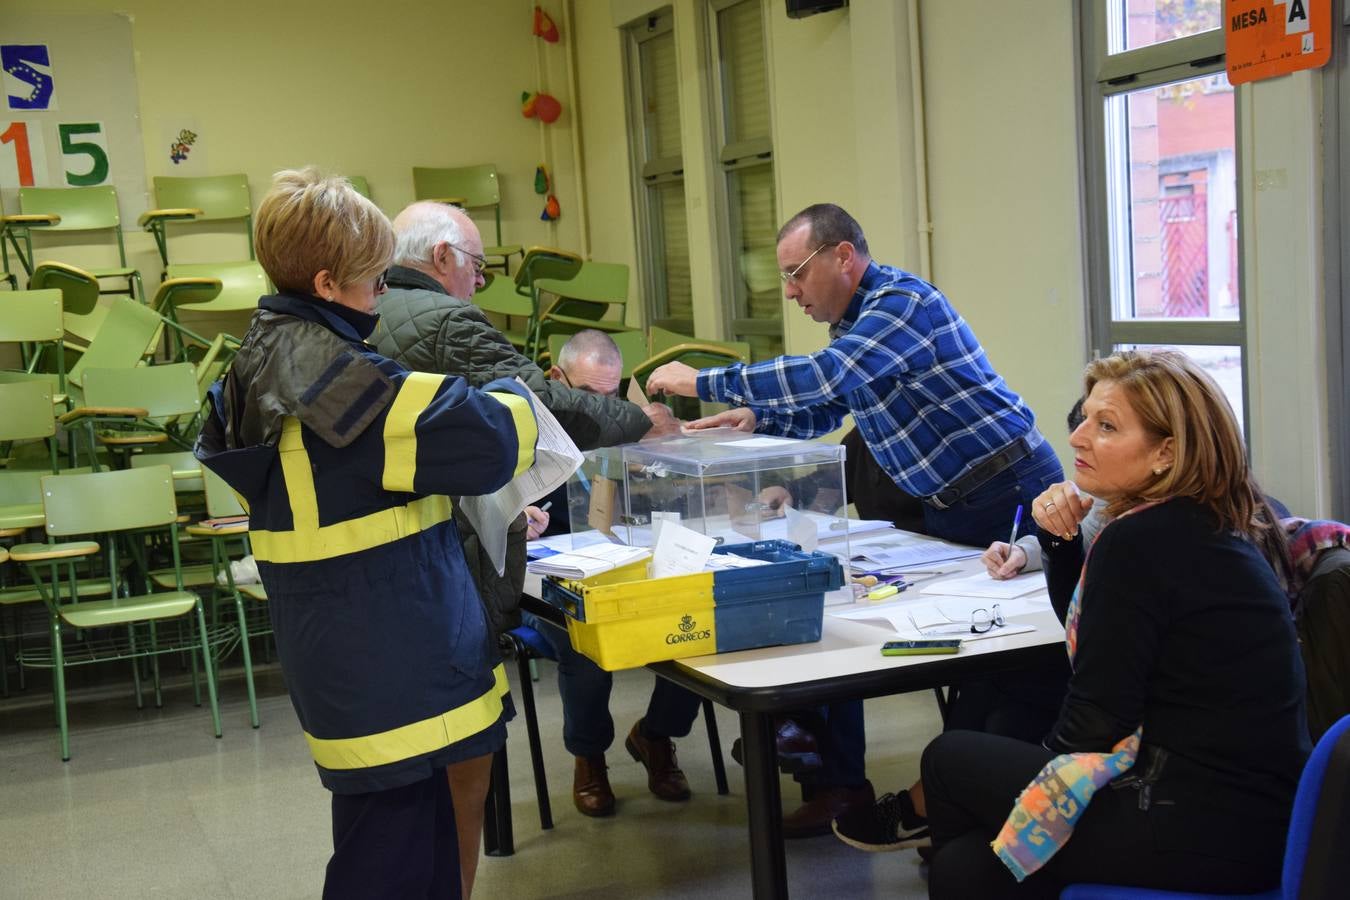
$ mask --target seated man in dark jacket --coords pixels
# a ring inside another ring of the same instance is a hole
[[[519,353],[470,300],[482,282],[483,246],[477,227],[461,209],[433,202],[413,203],[395,218],[396,242],[394,260],[378,310],[382,325],[373,339],[380,352],[412,370],[461,376],[474,388],[500,378],[521,378],[549,409],[581,450],[636,441],[652,430],[679,428],[667,408],[656,403],[644,409],[626,401],[571,388],[549,378],[533,363]],[[525,576],[525,517],[520,515],[509,531],[505,572],[500,577],[456,501],[454,512],[468,567],[486,607],[490,623],[498,633],[520,624],[518,603]],[[474,792],[452,779],[452,795],[456,813],[462,869],[469,873],[477,866],[485,790]]]

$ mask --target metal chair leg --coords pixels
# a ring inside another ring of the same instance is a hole
[[[493,756],[490,786],[484,812],[484,855],[495,857],[514,855],[513,834],[510,807],[510,795],[506,748],[504,744]]]

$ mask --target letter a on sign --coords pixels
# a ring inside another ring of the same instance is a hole
[[[1238,84],[1323,66],[1331,57],[1331,0],[1225,0],[1225,35],[1227,70],[1230,83]]]

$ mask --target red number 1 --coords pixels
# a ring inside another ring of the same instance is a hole
[[[16,121],[11,123],[9,128],[0,135],[0,143],[13,143],[15,148],[19,182],[20,186],[34,186],[34,177],[28,137],[27,123]]]

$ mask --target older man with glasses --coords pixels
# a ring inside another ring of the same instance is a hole
[[[521,378],[535,392],[579,447],[586,449],[632,442],[651,432],[677,431],[678,425],[667,407],[655,403],[643,409],[620,398],[573,388],[550,378],[531,361],[519,353],[470,300],[483,281],[483,245],[478,229],[461,208],[425,200],[408,206],[393,221],[396,238],[393,267],[387,273],[387,291],[379,300],[381,323],[374,340],[380,352],[412,370],[458,375],[475,387],[498,378]],[[478,538],[456,504],[455,521],[463,540],[465,557],[494,629],[499,633],[520,624],[519,599],[524,583],[526,521],[522,515],[509,531],[505,574],[499,577]],[[477,863],[485,797],[452,780],[451,786],[456,815],[462,870],[469,886]]]
[[[745,430],[805,439],[838,429],[849,412],[874,460],[899,490],[923,501],[924,531],[949,541],[982,547],[1004,539],[1016,509],[1063,476],[1057,458],[1036,427],[1032,411],[994,370],[969,326],[938,289],[913,274],[872,261],[860,224],[836,204],[817,204],[793,216],[778,233],[777,256],[785,294],[815,321],[830,324],[830,345],[815,353],[698,371],[676,362],[653,371],[647,385],[649,393],[661,392],[732,404],[734,409],[691,423],[691,427],[733,426]],[[865,777],[862,703],[856,702],[830,706],[821,738],[821,761],[811,799],[783,820],[789,838],[827,833],[833,816],[872,805],[872,787]],[[906,839],[924,834],[921,790],[907,792]],[[1061,691],[1067,672],[1043,676],[1057,680]]]

